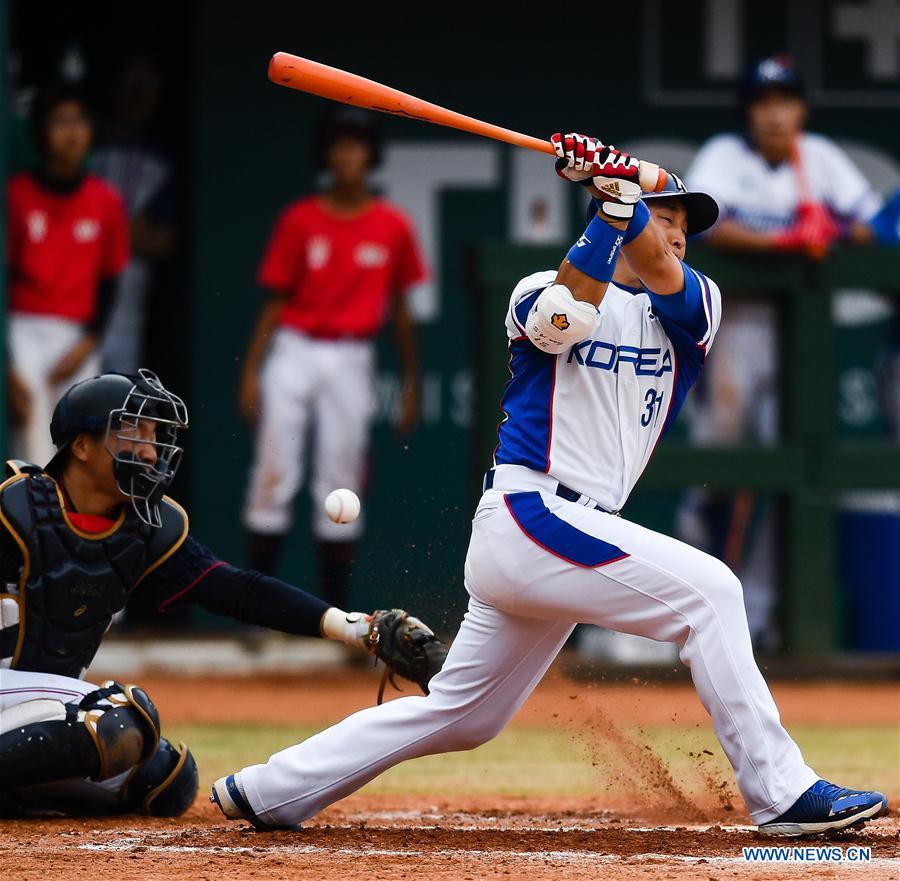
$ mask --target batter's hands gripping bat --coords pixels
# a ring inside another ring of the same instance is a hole
[[[346,104],[454,128],[556,156],[554,150],[549,142],[482,121],[425,101],[390,87],[342,70],[280,51],[271,58],[268,71],[269,79],[274,83]],[[664,188],[667,177],[665,170],[650,162],[640,161],[640,186],[646,192],[658,192]]]

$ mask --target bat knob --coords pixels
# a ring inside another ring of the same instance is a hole
[[[640,165],[639,182],[642,190],[646,193],[654,193],[664,191],[668,179],[668,175],[666,171],[655,163],[641,160]]]

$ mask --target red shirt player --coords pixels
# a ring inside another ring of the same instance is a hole
[[[258,423],[256,449],[244,515],[252,567],[264,572],[273,572],[282,540],[290,529],[293,500],[300,486],[307,436],[314,428],[311,471],[311,489],[322,589],[337,607],[345,603],[354,543],[361,531],[361,522],[336,526],[323,511],[324,498],[335,488],[346,487],[360,494],[363,490],[370,423],[374,408],[373,384],[375,365],[373,339],[392,316],[404,378],[397,425],[402,434],[411,431],[418,421],[420,388],[416,340],[405,293],[426,275],[412,227],[399,209],[370,191],[366,175],[378,160],[378,145],[368,117],[360,111],[342,110],[322,129],[320,160],[333,179],[327,191],[290,204],[278,219],[257,277],[268,296],[246,357],[240,393],[241,410],[247,419]]]
[[[100,179],[82,171],[93,131],[84,100],[72,87],[59,87],[42,95],[33,120],[43,162],[37,171],[15,175],[7,185],[7,262],[9,315],[7,368],[11,409],[14,420],[11,445],[15,455],[43,466],[55,453],[47,427],[56,401],[67,385],[100,372],[96,346],[111,305],[115,281],[129,257],[128,226],[123,205],[117,193]]]

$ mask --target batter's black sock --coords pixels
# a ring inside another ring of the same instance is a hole
[[[247,547],[249,559],[249,568],[266,575],[275,575],[279,560],[281,550],[285,536],[281,534],[272,534],[247,532]]]
[[[316,547],[319,569],[319,580],[322,597],[331,605],[346,611],[349,610],[349,583],[355,559],[356,542],[340,542],[318,541]]]

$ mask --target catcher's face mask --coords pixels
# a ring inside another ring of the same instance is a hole
[[[178,444],[178,432],[188,427],[187,407],[180,398],[168,391],[150,370],[141,369],[121,408],[110,411],[106,432],[106,447],[113,460],[113,471],[119,491],[130,498],[133,508],[143,522],[155,527],[161,526],[159,503],[173,480],[184,451]]]

